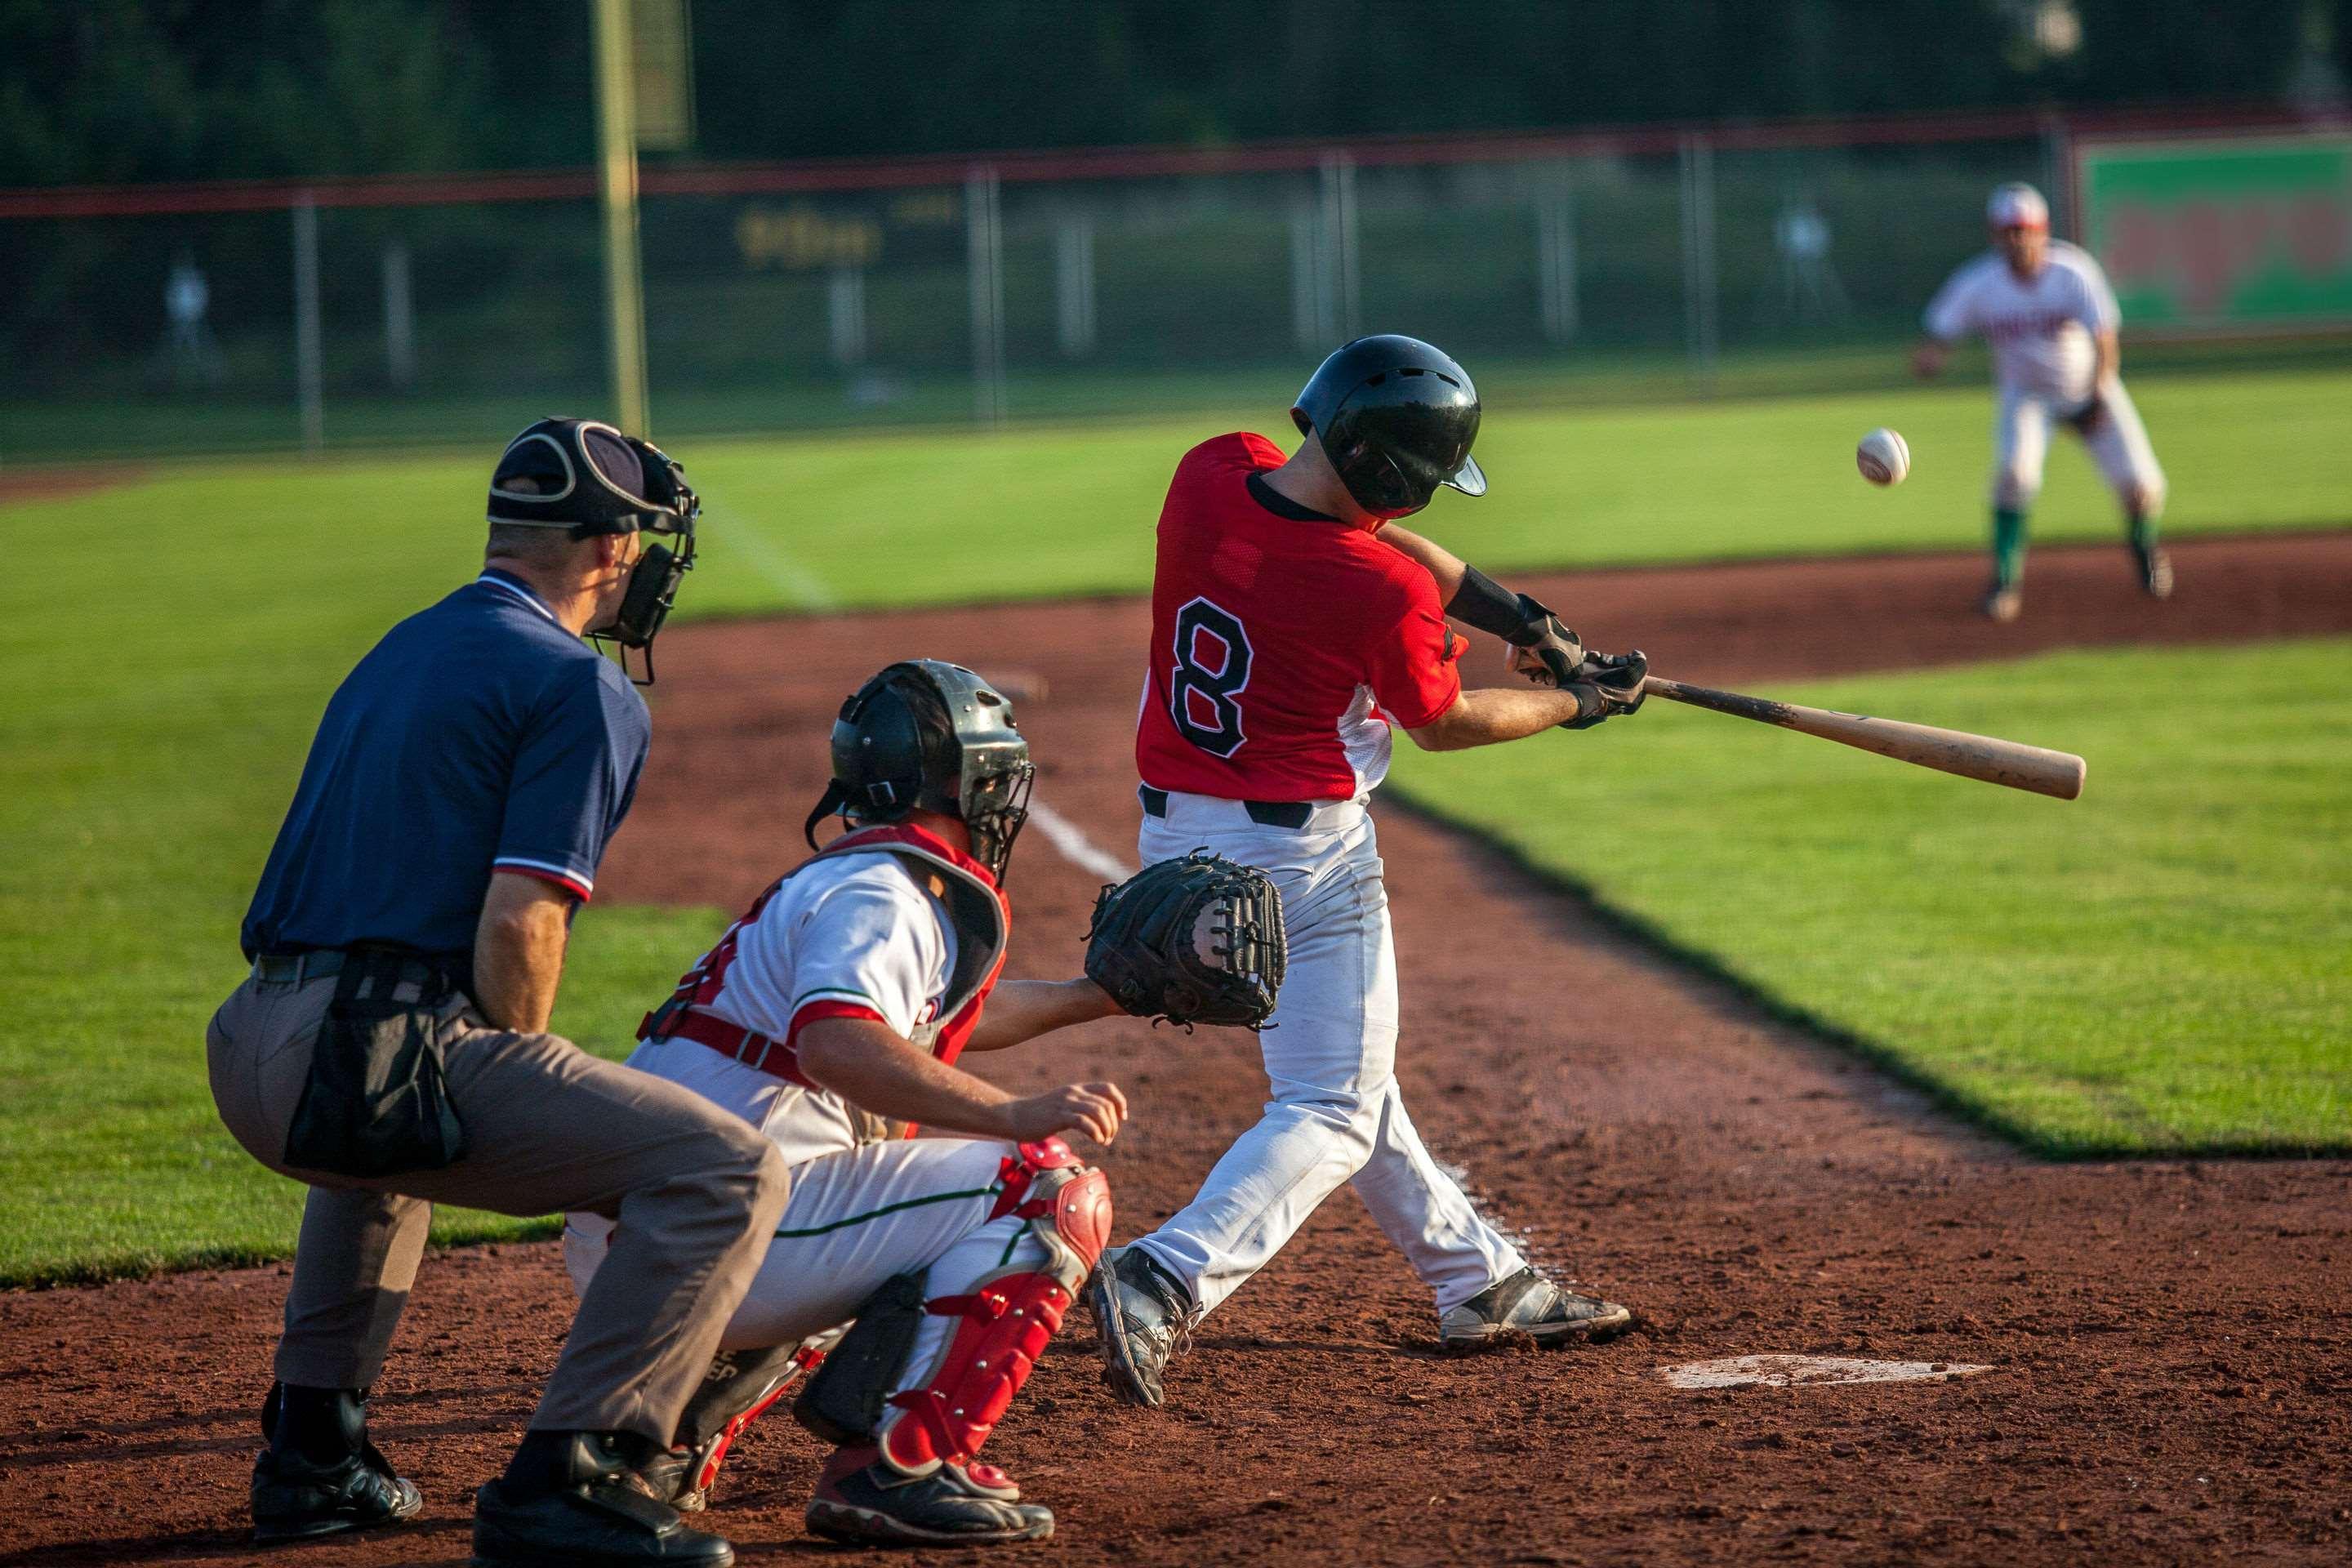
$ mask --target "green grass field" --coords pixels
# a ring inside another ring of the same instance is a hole
[[[2352,639],[2292,642],[2200,656],[2193,685],[2163,650],[2074,651],[2016,663],[1774,689],[1789,700],[2003,735],[2080,752],[2090,763],[2084,797],[2063,804],[1887,762],[1851,750],[1654,700],[1633,721],[1492,752],[1401,756],[1396,783],[1422,805],[1475,828],[1789,1013],[1841,1033],[1972,1117],[2035,1151],[2060,1156],[2352,1151]],[[1569,809],[1570,795],[1625,810],[1624,829],[1599,840]]]
[[[0,996],[12,1025],[0,1037],[0,1282],[84,1276],[203,1259],[281,1255],[291,1241],[295,1193],[246,1161],[215,1122],[202,1073],[202,1025],[237,974],[235,930],[325,696],[389,622],[471,574],[488,449],[475,453],[171,468],[116,489],[2,510],[20,562],[0,587]],[[1430,531],[1493,569],[1970,544],[1978,537],[1988,399],[1970,387],[1673,406],[1548,407],[1491,417],[1481,444],[1497,488],[1483,503],[1447,496],[1429,516]],[[688,588],[688,615],[1140,589],[1149,572],[1150,525],[1173,457],[1194,438],[1244,423],[1272,433],[1279,406],[1063,429],[677,444],[710,503],[705,565]],[[2342,522],[2352,507],[2352,454],[2335,428],[2352,374],[2304,370],[2147,379],[2137,390],[2175,482],[2178,530]],[[584,915],[560,1024],[591,1044],[613,1049],[717,921],[712,912],[596,909]],[[2115,524],[2079,452],[2059,452],[2038,535],[2107,537]],[[1853,476],[1851,442],[1877,422],[1905,429],[1917,457],[1912,482],[1881,493]],[[499,1234],[502,1222],[454,1214],[443,1237]]]

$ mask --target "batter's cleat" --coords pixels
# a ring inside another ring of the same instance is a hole
[[[643,1474],[651,1445],[627,1433],[534,1430],[527,1433],[505,1475],[483,1486],[477,1494],[472,1562],[476,1568],[730,1568],[735,1560],[731,1546],[720,1537],[687,1529],[676,1509],[652,1496]]]
[[[2161,600],[2170,597],[2174,585],[2174,573],[2167,552],[2160,546],[2135,547],[2133,551],[2143,590],[2148,597]]]
[[[389,1462],[364,1435],[363,1391],[275,1386],[265,1402],[261,1421],[268,1445],[257,1457],[251,1483],[250,1502],[254,1541],[259,1544],[297,1541],[406,1521],[422,1511],[422,1495],[412,1482],[394,1474]]]
[[[1996,582],[1987,591],[1980,604],[1980,611],[1988,618],[1998,623],[2014,622],[2021,612],[2022,600],[2021,589],[2014,584],[2006,584]]]
[[[880,1460],[877,1447],[863,1446],[838,1449],[826,1465],[805,1514],[809,1529],[826,1539],[855,1544],[993,1544],[1045,1540],[1053,1533],[1055,1520],[1049,1509],[1003,1498],[1003,1490],[1017,1491],[1001,1471],[981,1466],[997,1479],[994,1486],[982,1486],[961,1467],[946,1463],[929,1475],[911,1479]]]
[[[1598,1342],[1614,1337],[1632,1325],[1632,1312],[1622,1305],[1561,1289],[1530,1268],[1525,1268],[1440,1316],[1440,1336],[1444,1349],[1453,1353],[1471,1353],[1523,1332],[1540,1346],[1580,1340]]]
[[[1150,1409],[1164,1404],[1161,1375],[1169,1361],[1190,1348],[1192,1326],[1199,1315],[1192,1306],[1189,1291],[1141,1248],[1131,1246],[1106,1248],[1087,1282],[1087,1300],[1094,1318],[1105,1363],[1104,1382],[1122,1403]]]

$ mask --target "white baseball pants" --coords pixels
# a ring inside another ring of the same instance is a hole
[[[999,1194],[1001,1163],[1018,1152],[1009,1142],[925,1136],[820,1156],[793,1167],[793,1190],[760,1268],[724,1331],[720,1348],[733,1350],[792,1344],[849,1321],[881,1286],[898,1274],[925,1268],[924,1300],[958,1295],[1010,1263],[1043,1268],[1048,1252],[1019,1216],[987,1217]],[[583,1293],[605,1258],[611,1226],[593,1215],[569,1215],[563,1239],[564,1258],[576,1289]],[[933,1366],[961,1318],[926,1314],[907,1366],[909,1377]]]
[[[1200,847],[1266,871],[1281,894],[1289,945],[1286,974],[1272,1025],[1258,1037],[1272,1095],[1259,1121],[1218,1161],[1192,1202],[1138,1244],[1188,1286],[1199,1309],[1210,1311],[1272,1258],[1327,1196],[1347,1181],[1435,1298],[1441,1314],[1525,1266],[1517,1247],[1478,1214],[1458,1184],[1437,1166],[1412,1125],[1393,1074],[1398,1026],[1398,988],[1390,917],[1373,824],[1359,804],[1320,806],[1304,830],[1260,826],[1237,801],[1171,793],[1165,817],[1145,816],[1139,842],[1142,864],[1175,858]]]
[[[1995,507],[2021,510],[2030,507],[2042,488],[2053,416],[2053,402],[2037,392],[2002,386],[1997,399],[1993,435],[1994,455],[1990,497]],[[2086,449],[2108,487],[2127,504],[2137,493],[2149,516],[2161,511],[2167,483],[2134,402],[2118,380],[2104,397],[2105,416],[2084,440]]]

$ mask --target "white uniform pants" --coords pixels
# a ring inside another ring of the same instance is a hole
[[[1048,1253],[1019,1216],[987,1217],[1001,1190],[1000,1163],[1017,1151],[1009,1142],[928,1136],[864,1147],[810,1160],[793,1167],[793,1190],[762,1264],[724,1333],[720,1348],[733,1350],[791,1344],[847,1321],[888,1279],[924,1268],[924,1299],[960,1294],[1008,1265],[1044,1268]],[[573,1214],[567,1221],[563,1255],[576,1289],[583,1292],[604,1258],[611,1226],[594,1215]],[[933,1366],[961,1318],[925,1315],[908,1364],[911,1373]],[[890,1391],[901,1392],[914,1381],[908,1375]]]
[[[1211,1310],[1273,1258],[1328,1194],[1347,1181],[1445,1311],[1525,1266],[1516,1247],[1476,1212],[1458,1184],[1435,1163],[1412,1124],[1393,1075],[1398,1024],[1398,989],[1390,918],[1372,822],[1358,805],[1319,807],[1307,829],[1258,826],[1238,802],[1174,793],[1166,817],[1144,816],[1139,847],[1144,865],[1203,847],[1269,873],[1282,898],[1290,952],[1279,1008],[1259,1040],[1272,1095],[1259,1121],[1218,1161],[1193,1202],[1138,1244],[1190,1287],[1198,1308]]]
[[[2042,487],[2054,405],[2036,391],[2003,386],[1998,395],[1993,434],[1994,456],[1990,489],[1994,507],[2021,510],[2030,507]],[[2108,487],[2128,506],[2136,493],[2148,516],[2161,511],[2167,482],[2133,401],[2119,381],[2113,384],[2104,398],[2105,416],[2084,439],[2086,449]]]

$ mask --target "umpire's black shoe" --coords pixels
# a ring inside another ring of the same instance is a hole
[[[1440,1316],[1441,1341],[1447,1351],[1458,1353],[1475,1352],[1523,1332],[1541,1346],[1574,1340],[1601,1341],[1614,1337],[1632,1324],[1632,1312],[1622,1305],[1561,1289],[1530,1268],[1524,1268]]]
[[[922,1478],[908,1478],[881,1461],[875,1447],[864,1447],[838,1449],[825,1468],[805,1514],[811,1531],[834,1541],[857,1544],[987,1544],[1037,1541],[1052,1535],[1055,1516],[1044,1506],[1006,1500],[1002,1494],[1010,1485],[982,1487],[959,1468],[949,1464]]]
[[[269,1445],[257,1457],[251,1485],[251,1509],[256,1543],[290,1542],[404,1521],[422,1511],[422,1497],[415,1484],[395,1475],[386,1458],[365,1438],[363,1391],[273,1385],[262,1411],[262,1427]]]
[[[676,1509],[650,1495],[639,1470],[654,1446],[627,1433],[529,1431],[504,1477],[485,1484],[477,1494],[473,1563],[501,1568],[642,1568],[648,1564],[730,1568],[735,1555],[726,1540],[687,1529]]]
[[[1130,1246],[1106,1248],[1086,1286],[1087,1300],[1094,1318],[1105,1363],[1104,1380],[1120,1402],[1152,1409],[1164,1404],[1160,1375],[1169,1361],[1190,1347],[1192,1328],[1197,1318],[1185,1288],[1140,1248]]]

